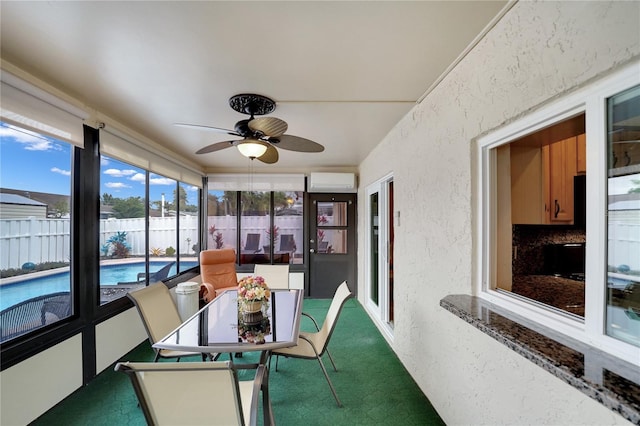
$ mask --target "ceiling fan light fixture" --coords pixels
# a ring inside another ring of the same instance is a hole
[[[253,139],[248,140],[238,144],[237,147],[241,154],[246,157],[251,158],[257,158],[262,156],[267,150],[269,144]]]

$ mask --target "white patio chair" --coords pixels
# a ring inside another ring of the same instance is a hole
[[[127,296],[135,305],[139,313],[151,344],[152,345],[165,337],[171,332],[180,326],[182,322],[180,315],[167,286],[161,282],[157,282],[141,289],[129,292]],[[181,357],[190,356],[201,355],[204,361],[207,355],[198,353],[178,351],[165,349],[153,349],[156,353],[154,362],[161,358],[178,358],[178,362]]]
[[[257,425],[258,403],[265,366],[258,366],[253,380],[239,381],[234,365],[228,362],[143,363],[128,362],[116,364],[115,370],[126,373],[130,378],[148,425]]]
[[[327,351],[327,347],[338,319],[340,313],[345,302],[352,295],[345,281],[337,288],[326,316],[323,324],[319,331],[315,332],[300,332],[298,341],[296,346],[289,348],[283,348],[272,351],[272,355],[276,355],[276,371],[278,371],[278,356],[305,359],[316,359],[329,385],[338,406],[342,408],[342,404],[339,399],[321,358],[323,354]],[[329,356],[332,364],[335,371],[337,371],[336,365],[330,355]]]
[[[256,264],[254,267],[254,275],[263,277],[267,285],[270,289],[289,289],[289,264],[280,265]]]

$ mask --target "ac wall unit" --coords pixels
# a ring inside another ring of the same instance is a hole
[[[324,193],[331,192],[357,192],[356,177],[354,173],[323,173],[317,172],[315,173],[310,173],[308,192]]]

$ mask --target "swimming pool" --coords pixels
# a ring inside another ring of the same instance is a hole
[[[7,308],[25,300],[41,295],[64,291],[69,291],[70,279],[68,271],[31,279],[27,279],[14,283],[0,286],[0,310]],[[144,262],[132,263],[108,265],[102,265],[100,268],[100,285],[117,285],[118,282],[123,282],[136,281],[138,272],[144,272]],[[154,272],[166,265],[168,262],[150,262],[150,271]],[[182,271],[198,265],[198,262],[181,262]],[[177,275],[177,265],[174,264],[171,268],[169,276]]]

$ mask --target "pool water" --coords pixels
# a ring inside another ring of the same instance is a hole
[[[41,295],[65,291],[69,291],[70,287],[69,271],[60,273],[32,279],[26,279],[22,281],[6,285],[0,286],[0,310],[7,308],[25,300]],[[136,281],[138,272],[144,272],[144,262],[139,263],[132,263],[113,265],[105,265],[100,267],[100,285],[117,285],[118,282],[123,282]],[[150,262],[150,271],[155,272],[164,266],[169,262]],[[181,262],[182,271],[198,265],[198,262]],[[172,276],[177,274],[177,265],[173,265],[168,276]]]

